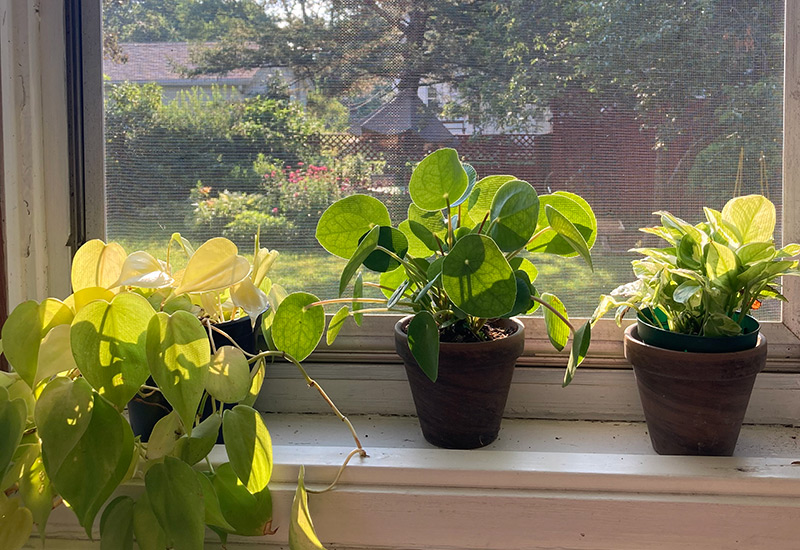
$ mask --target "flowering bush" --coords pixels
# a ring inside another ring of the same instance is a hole
[[[361,155],[354,155],[328,161],[324,164],[298,162],[293,166],[275,162],[260,154],[253,167],[256,173],[263,174],[260,193],[217,191],[200,183],[192,192],[192,200],[195,207],[193,223],[204,238],[221,234],[239,243],[247,243],[260,227],[262,241],[272,246],[306,246],[314,243],[314,229],[319,218],[326,208],[342,197],[358,192],[368,192],[373,176],[383,174],[384,161],[368,161]]]

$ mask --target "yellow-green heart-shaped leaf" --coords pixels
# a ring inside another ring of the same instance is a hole
[[[11,399],[8,392],[5,387],[0,387],[0,427],[2,427],[2,438],[0,438],[0,478],[2,478],[6,471],[22,438],[25,427],[27,416],[27,407],[25,403],[22,399]]]
[[[207,241],[197,249],[188,262],[176,291],[176,294],[187,293],[200,293],[220,291],[228,288],[240,282],[249,276],[251,267],[247,259],[242,256],[238,255],[238,249],[234,243],[227,239],[218,236]]]
[[[125,260],[122,266],[119,278],[112,286],[131,286],[143,288],[161,288],[169,286],[174,282],[173,278],[167,271],[167,266],[148,253],[143,251],[138,251],[129,255]]]
[[[59,373],[69,371],[78,368],[72,353],[70,335],[72,327],[68,324],[55,326],[43,339],[40,347],[37,362],[38,365],[35,378],[35,383]]]
[[[133,521],[135,501],[129,496],[119,496],[108,504],[102,514],[100,522],[100,550],[132,550],[134,533]]]
[[[257,493],[265,489],[271,477],[273,463],[271,438],[259,412],[245,405],[237,405],[233,409],[225,411],[223,415],[223,435],[227,454],[234,472],[251,493]]]
[[[409,185],[409,193],[414,204],[423,210],[429,211],[440,210],[455,203],[464,193],[468,186],[469,181],[468,176],[459,159],[457,151],[449,148],[444,148],[431,153],[422,160],[413,171]]]
[[[97,300],[104,300],[109,302],[114,298],[115,293],[108,289],[100,287],[88,287],[75,292],[65,299],[64,303],[71,309],[73,313],[77,313],[87,305]]]
[[[211,360],[205,382],[205,388],[216,400],[228,403],[237,403],[246,397],[250,388],[250,369],[247,359],[241,350],[232,346],[225,346],[218,348]]]
[[[164,550],[167,546],[166,535],[157,520],[150,505],[146,492],[144,492],[135,503],[133,511],[133,526],[135,538],[140,550]]]
[[[165,534],[167,541],[171,541],[171,547],[177,550],[202,550],[204,546],[205,520],[205,510],[203,490],[195,471],[183,461],[167,456],[163,462],[153,465],[147,472],[145,479],[147,497],[154,515]]]
[[[231,288],[231,299],[234,305],[244,310],[250,318],[252,323],[254,324],[258,316],[269,307],[269,301],[267,295],[260,289],[254,285],[250,278],[246,278],[242,281]]]
[[[184,435],[180,437],[176,443],[175,448],[171,454],[192,466],[207,456],[214,447],[218,438],[222,420],[220,414],[216,413],[209,416],[193,429],[191,435]]]
[[[123,293],[114,297],[111,302],[101,301],[92,302],[77,313],[72,323],[70,335],[71,347],[75,362],[86,380],[104,397],[121,411],[149,376],[145,343],[148,324],[155,313],[148,301],[138,294]]]
[[[38,529],[40,536],[44,541],[46,525],[54,503],[55,491],[44,467],[40,444],[34,445],[33,459],[30,463],[26,464],[19,482],[19,493],[26,508],[30,510]]]
[[[7,550],[20,550],[28,540],[32,531],[33,518],[30,510],[20,506],[19,500],[6,497],[5,494],[0,494],[0,548]]]
[[[291,517],[291,521],[289,531],[289,544],[290,550],[324,550],[324,547],[316,534],[308,506],[307,493],[304,483],[304,467],[300,465],[300,470],[298,478],[298,483],[292,506]]]
[[[240,403],[245,405],[253,406],[258,397],[265,378],[265,360],[262,356],[257,362],[255,367],[251,373],[251,380],[248,395]]]
[[[324,331],[325,323],[324,309],[321,305],[308,307],[319,300],[316,296],[307,293],[297,292],[289,295],[281,303],[275,315],[271,329],[272,338],[277,349],[285,352],[298,361],[303,361],[315,349],[321,338]]]
[[[124,479],[130,466],[134,450],[134,441],[130,426],[112,404],[91,389],[83,379],[73,381],[57,378],[45,388],[37,403],[36,418],[42,443],[44,466],[57,492],[70,504],[80,523],[89,535],[97,512]],[[87,391],[91,399],[87,402]]]
[[[251,280],[256,287],[259,287],[279,255],[279,254],[276,250],[270,251],[265,248],[261,248],[254,254],[253,265],[253,269],[251,275]]]
[[[12,311],[2,328],[3,353],[13,368],[28,385],[32,387],[37,378],[38,360],[42,339],[54,328],[63,324],[69,324],[72,320],[72,313],[68,306],[59,300],[49,298],[39,303],[32,301],[27,301],[20,304]]]
[[[236,534],[247,536],[261,536],[271,533],[272,513],[272,503],[271,494],[268,488],[254,494],[249,491],[237,477],[229,462],[219,466],[211,477],[212,484],[216,491],[225,520],[235,529]]]
[[[71,272],[71,278],[73,293],[85,288],[94,287],[111,288],[115,286],[118,280],[127,255],[122,246],[117,243],[111,243],[107,244],[97,238],[89,241],[80,247],[73,258]]]
[[[223,530],[225,532],[234,532],[236,529],[225,520],[216,491],[209,477],[200,471],[194,471],[200,483],[203,493],[205,508],[205,523],[210,526]]]
[[[352,256],[359,244],[359,239],[366,233],[376,226],[391,226],[391,221],[386,206],[376,198],[357,194],[339,200],[326,209],[320,218],[316,230],[316,237],[319,243],[331,254],[347,259]]]
[[[512,310],[516,295],[516,284],[514,274],[507,260],[492,239],[483,235],[471,234],[459,240],[442,262],[442,284],[449,297],[456,306],[467,314],[485,318],[500,317]]]
[[[190,434],[198,406],[201,400],[210,359],[210,348],[207,333],[198,319],[192,314],[183,311],[179,311],[171,316],[161,312],[153,316],[147,329],[146,350],[151,374],[164,396],[178,413],[188,434]]]
[[[714,242],[708,244],[705,263],[706,273],[713,285],[728,289],[732,289],[736,287],[737,267],[737,259],[735,254],[731,249],[724,245]]]
[[[157,460],[171,453],[174,449],[178,441],[185,432],[179,416],[176,411],[173,410],[157,421],[153,428],[147,443],[146,458],[149,460]]]

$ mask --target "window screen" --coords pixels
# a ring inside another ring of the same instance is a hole
[[[343,263],[320,248],[313,236],[317,220],[328,204],[351,193],[368,193],[387,204],[395,224],[404,218],[409,201],[407,186],[413,164],[438,147],[454,147],[480,175],[511,174],[530,183],[541,194],[562,190],[580,194],[593,206],[599,226],[592,273],[579,259],[535,258],[540,273],[537,286],[559,294],[572,315],[590,315],[602,293],[632,279],[629,248],[658,243],[636,229],[657,222],[654,210],[668,210],[692,223],[700,221],[704,204],[718,209],[735,194],[763,193],[781,209],[783,14],[782,0],[671,0],[660,2],[561,0],[393,0],[104,0],[106,161],[108,239],[120,241],[128,251],[145,249],[161,257],[173,231],[197,242],[219,235],[231,238],[247,253],[259,228],[262,244],[281,252],[273,279],[287,288],[333,298]],[[760,309],[761,319],[779,318],[777,305]]]

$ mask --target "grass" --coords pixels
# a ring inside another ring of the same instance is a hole
[[[564,258],[540,255],[530,258],[540,271],[535,284],[538,290],[555,294],[561,299],[572,317],[587,317],[593,312],[601,294],[610,292],[615,287],[633,279],[629,261],[637,256],[631,254],[617,253],[595,250],[593,256],[595,268],[592,272],[580,258]],[[301,291],[309,292],[323,298],[336,298],[339,276],[346,261],[332,256],[321,250],[281,252],[269,276],[274,282],[282,285],[288,292]],[[147,238],[141,239],[129,238],[115,238],[128,252],[143,250],[161,259],[165,257],[167,239]],[[173,267],[178,270],[184,265],[184,256],[178,249],[173,248]],[[379,275],[365,270],[363,280],[377,282]],[[253,251],[242,247],[239,252],[251,259]]]

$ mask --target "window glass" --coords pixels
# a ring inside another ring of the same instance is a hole
[[[195,242],[223,234],[248,251],[259,226],[262,243],[281,252],[274,279],[290,290],[306,290],[332,298],[343,263],[319,248],[313,235],[320,213],[337,198],[356,192],[374,195],[388,206],[395,224],[403,218],[408,204],[407,184],[413,164],[437,147],[455,147],[480,175],[511,174],[532,184],[540,194],[561,190],[579,193],[593,206],[599,226],[592,273],[579,259],[538,258],[539,287],[558,293],[572,315],[590,315],[601,293],[632,279],[629,248],[658,243],[636,229],[657,222],[652,212],[665,209],[696,224],[701,219],[703,205],[719,208],[735,194],[767,194],[781,212],[783,0],[673,0],[653,2],[562,0],[550,3],[533,0],[364,1],[349,0],[104,0],[107,212],[109,239],[121,241],[128,251],[146,249],[162,257],[168,238],[176,230]],[[778,306],[770,304],[757,312],[762,319],[778,319]]]

